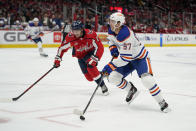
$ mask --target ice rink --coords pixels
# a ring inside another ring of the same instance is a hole
[[[109,83],[105,80],[110,92],[110,96],[103,96],[100,89],[98,91],[85,115],[86,121],[81,121],[77,115],[73,114],[73,109],[78,109],[83,110],[92,94],[97,84],[86,81],[81,72],[76,59],[71,57],[71,51],[64,55],[60,68],[52,70],[49,74],[17,101],[8,103],[0,103],[0,131],[86,131],[159,131],[196,131],[196,47],[158,47],[148,48],[151,58],[152,67],[155,78],[160,86],[164,97],[168,102],[172,112],[168,113],[164,113],[160,112],[159,106],[150,95],[146,88],[142,85],[140,80],[135,72],[126,78],[128,81],[132,81],[140,91],[139,96],[129,105],[126,104],[125,99],[127,92],[117,88]],[[0,98],[13,98],[19,95],[45,73],[52,67],[57,48],[45,48],[45,52],[49,54],[48,58],[40,57],[36,48],[2,49],[1,47],[0,52]],[[108,49],[105,47],[105,52],[98,66],[100,70],[110,61],[111,57]]]

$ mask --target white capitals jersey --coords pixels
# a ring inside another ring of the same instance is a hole
[[[34,23],[30,23],[25,29],[26,30],[24,30],[27,36],[31,36],[32,39],[35,39],[40,38],[40,34],[43,30],[43,28],[39,22],[38,26],[35,26]]]
[[[108,35],[107,39],[109,40],[109,45],[110,47],[114,45],[117,46],[120,55],[117,60],[116,58],[113,62],[113,64],[118,67],[126,65],[129,62],[133,60],[146,58],[148,56],[148,52],[145,48],[143,44],[141,43],[140,42],[135,35],[136,34],[125,25],[123,25],[119,33],[117,34],[114,33],[111,29],[110,27],[108,30]]]

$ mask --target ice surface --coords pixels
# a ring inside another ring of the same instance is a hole
[[[85,115],[86,119],[85,121],[81,121],[77,115],[73,114],[73,109],[78,109],[83,110],[90,98],[96,86],[94,82],[88,82],[83,76],[77,63],[77,59],[71,57],[71,51],[64,55],[61,67],[52,71],[36,85],[16,102],[4,103],[0,103],[0,131],[86,131],[98,131],[102,130],[127,131],[196,131],[196,47],[165,47],[163,48],[155,47],[153,48],[149,48],[154,76],[161,88],[165,99],[167,100],[173,112],[167,113],[161,113],[158,105],[143,86],[140,80],[135,72],[126,78],[128,81],[132,81],[141,92],[137,98],[129,105],[126,104],[125,99],[127,93],[106,82],[110,92],[110,96],[103,96],[100,89],[98,91]],[[19,95],[45,73],[52,67],[57,48],[46,48],[45,51],[49,54],[48,58],[40,57],[37,48],[28,49],[24,49],[0,49],[0,98],[11,98],[16,97]],[[105,52],[102,59],[97,67],[101,70],[105,64],[109,62],[111,58],[109,51],[106,47]]]

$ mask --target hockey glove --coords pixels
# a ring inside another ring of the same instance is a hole
[[[111,55],[115,58],[113,59],[117,59],[119,55],[119,52],[116,45],[112,45],[109,47]]]
[[[60,67],[61,58],[58,56],[56,56],[55,58],[54,65],[55,69],[56,68]]]
[[[39,36],[44,36],[44,34],[45,33],[41,32],[40,31]]]
[[[26,37],[31,40],[32,42],[32,40],[31,36]]]
[[[117,67],[111,62],[105,66],[102,70],[102,74],[104,75],[108,75],[113,71],[117,69]]]
[[[88,58],[86,62],[87,64],[88,65],[93,66],[97,66],[98,62],[99,59],[95,56],[93,54],[89,59]]]

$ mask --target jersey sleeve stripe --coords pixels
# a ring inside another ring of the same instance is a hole
[[[59,48],[57,55],[60,56],[61,56],[62,51],[68,49],[71,45],[72,44],[68,43],[64,45]]]
[[[113,71],[117,69],[116,68],[113,64],[110,63],[108,64],[109,66]]]
[[[139,59],[145,58],[148,54],[148,52],[145,48],[143,51],[139,53],[141,55],[136,55],[138,56],[134,57],[134,59],[138,58]]]
[[[144,49],[141,56],[139,56],[139,59],[143,58],[144,54],[145,56],[146,50],[147,49]]]
[[[125,59],[130,60],[134,59],[134,58],[126,56],[120,56]]]
[[[98,50],[98,46],[93,38],[92,43],[95,48],[94,55],[95,57],[96,55]]]
[[[148,57],[147,60],[148,70],[150,74],[153,74],[150,61]]]
[[[111,50],[118,47],[116,45],[112,45],[110,46],[109,47],[110,52]]]
[[[142,53],[145,47],[143,47],[140,52],[135,58],[139,57]]]
[[[119,54],[122,56],[132,56],[132,54]]]

